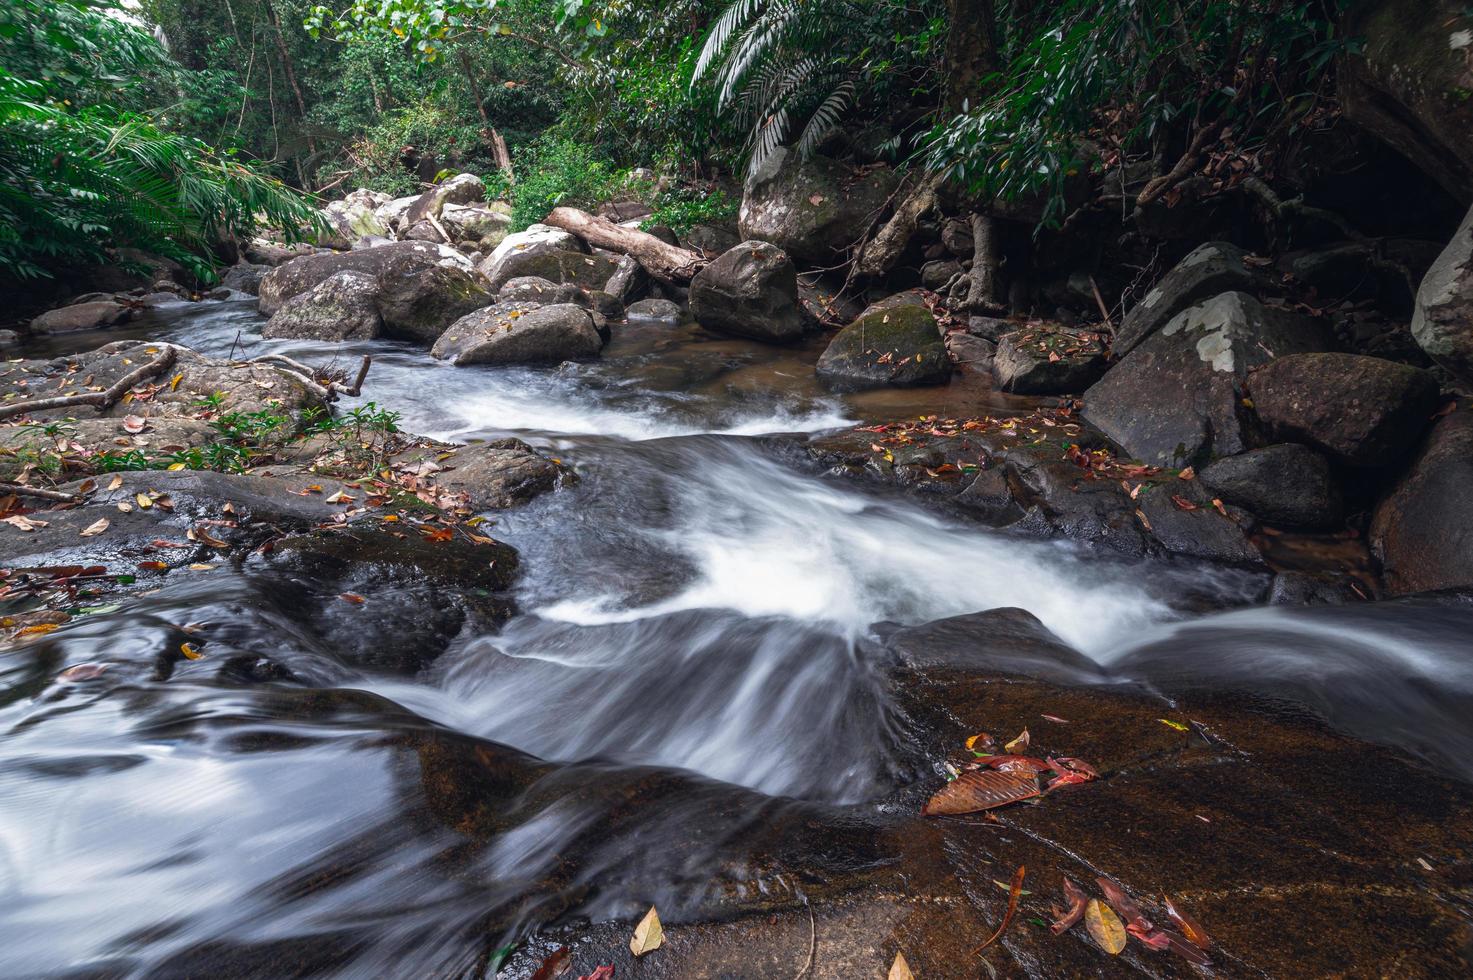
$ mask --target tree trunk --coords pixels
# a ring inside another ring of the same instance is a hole
[[[315,154],[316,150],[315,143],[307,126],[307,106],[295,72],[278,15],[271,0],[266,1],[266,10],[273,26],[278,49],[282,62],[285,76],[294,95],[298,110],[302,129],[305,136],[309,152]]]
[[[856,262],[856,272],[865,275],[878,276],[886,274],[894,267],[914,234],[920,218],[937,205],[936,193],[941,181],[939,175],[927,175],[907,195],[875,237],[865,244]]]
[[[971,220],[974,247],[973,262],[968,278],[968,288],[961,305],[970,312],[996,312],[1000,306],[996,297],[996,274],[999,263],[995,238],[995,223],[990,215],[982,213],[972,213]]]
[[[462,48],[457,51],[459,61],[471,94],[483,123],[485,138],[489,141],[493,158],[499,169],[510,177],[512,173],[512,163],[506,142],[493,125],[486,110],[484,97],[478,81],[468,52]]]
[[[975,108],[983,79],[999,69],[995,21],[994,0],[947,0],[949,26],[942,70],[944,81],[944,109],[953,115],[966,111],[964,107]]]
[[[543,223],[571,232],[589,244],[633,257],[655,279],[671,285],[686,285],[706,263],[704,259],[695,253],[669,244],[648,233],[616,224],[608,219],[569,207],[557,207],[545,218]]]

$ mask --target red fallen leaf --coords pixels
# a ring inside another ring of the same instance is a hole
[[[561,946],[541,962],[537,971],[528,980],[552,980],[570,969],[571,951],[567,946]]]
[[[985,765],[995,770],[1040,773],[1050,771],[1054,767],[1043,761],[1035,758],[1018,755],[997,755],[982,757],[980,761]]]
[[[1184,936],[1195,946],[1205,950],[1211,946],[1211,939],[1199,923],[1187,913],[1177,908],[1168,896],[1163,895],[1163,903],[1169,919],[1179,928]]]
[[[1173,495],[1171,499],[1177,508],[1184,511],[1194,511],[1198,509],[1198,505],[1190,501],[1179,495]]]
[[[1040,792],[1037,777],[1031,773],[988,771],[972,771],[964,773],[934,794],[921,811],[922,815],[953,815],[973,813],[1039,796]]]
[[[1053,934],[1057,936],[1062,934],[1082,919],[1088,900],[1086,894],[1070,879],[1066,877],[1063,880],[1063,891],[1069,906],[1067,910],[1061,910],[1055,909],[1056,919],[1050,928]]]
[[[1080,759],[1069,757],[1062,757],[1056,758],[1050,757],[1048,761],[1051,767],[1057,771],[1071,770],[1083,774],[1090,778],[1099,778],[1099,773],[1094,767]]]
[[[1185,481],[1189,481],[1195,479],[1195,471],[1193,467],[1189,466],[1179,472],[1179,478]]]
[[[66,669],[58,675],[58,680],[64,683],[74,683],[95,678],[102,675],[108,668],[108,664],[90,663],[82,663]]]
[[[182,542],[173,542],[162,539],[156,539],[149,542],[151,547],[159,549],[188,548],[190,544]]]
[[[158,571],[167,570],[168,566],[165,562],[159,561],[144,561],[137,564],[138,568],[143,570]]]
[[[1008,903],[1002,921],[995,932],[983,943],[972,951],[971,955],[975,955],[989,946],[1004,934],[1011,922],[1016,912],[1026,871],[1025,867],[1020,865],[1014,874],[1010,884]]]
[[[454,539],[454,528],[442,528],[424,533],[424,536],[427,541],[436,542],[445,542]]]
[[[1046,790],[1051,791],[1062,786],[1084,783],[1090,781],[1090,777],[1082,773],[1071,771],[1064,771],[1048,781]]]
[[[147,425],[147,421],[142,417],[135,415],[127,415],[123,421],[123,426],[126,432],[135,434],[143,432]]]
[[[615,968],[611,965],[601,965],[595,969],[593,973],[579,977],[579,980],[613,980],[615,973]]]
[[[338,597],[347,602],[355,604],[362,604],[366,601],[364,597],[360,595],[352,593],[341,593]]]
[[[1108,902],[1127,924],[1128,931],[1139,936],[1149,933],[1154,929],[1153,924],[1145,918],[1137,904],[1114,881],[1100,876],[1096,880]]]
[[[1128,923],[1126,929],[1129,934],[1154,949],[1161,950],[1169,948],[1170,942],[1164,932],[1158,931],[1153,932],[1143,929],[1137,923]]]
[[[1152,935],[1164,937],[1166,943],[1166,947],[1196,965],[1207,966],[1211,965],[1211,960],[1202,950],[1185,940],[1182,936],[1171,930],[1163,929]]]
[[[1049,714],[1042,714],[1041,717],[1046,720],[1059,724],[1072,724],[1068,720],[1058,716]]]

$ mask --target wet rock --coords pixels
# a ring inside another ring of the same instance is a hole
[[[1136,516],[1136,504],[1116,481],[1091,479],[1070,462],[1024,452],[1008,453],[1005,472],[1019,509],[1026,512],[1015,524],[1017,530],[1063,537],[1108,548],[1130,556],[1141,556],[1147,553],[1150,543],[1148,533]]]
[[[458,365],[548,363],[596,357],[604,343],[588,311],[573,304],[542,306],[530,303],[499,302],[460,318],[446,330],[431,350],[432,355]]]
[[[1420,449],[1414,462],[1386,499],[1376,509],[1370,531],[1371,549],[1381,564],[1385,582],[1392,595],[1473,586],[1473,411],[1466,408],[1439,419]]]
[[[942,291],[949,282],[963,271],[960,263],[953,259],[939,259],[923,263],[921,270],[921,283],[924,288],[934,291]]]
[[[1330,344],[1321,323],[1267,307],[1245,293],[1224,293],[1179,314],[1166,325],[1150,335],[1085,393],[1084,417],[1132,455],[1147,462],[1184,465],[1210,454],[1229,455],[1245,450],[1251,444],[1239,412],[1242,384],[1249,371],[1278,356],[1326,349]]]
[[[1188,308],[1202,303],[1224,293],[1241,292],[1264,298],[1280,291],[1272,279],[1260,270],[1247,264],[1245,251],[1227,242],[1209,242],[1193,250],[1165,275],[1125,316],[1113,344],[1114,355],[1121,358],[1137,347],[1141,342]]]
[[[442,469],[433,476],[440,489],[468,493],[471,508],[476,510],[503,509],[519,505],[556,488],[561,478],[561,471],[552,460],[520,440],[510,438],[456,448],[451,457],[438,461]]]
[[[804,277],[798,280],[798,297],[805,316],[812,324],[846,324],[852,321],[864,311],[865,305],[855,297],[836,291],[821,280],[809,285]]]
[[[318,250],[314,246],[303,243],[287,244],[256,238],[247,243],[243,253],[245,258],[249,263],[263,265],[274,268],[299,258],[316,254]]]
[[[1003,467],[993,467],[979,470],[969,482],[952,498],[952,502],[983,523],[999,527],[1015,523],[1023,517],[1024,511],[1014,498]]]
[[[1017,330],[1019,325],[1009,320],[992,317],[975,315],[968,318],[966,328],[966,332],[971,335],[994,342],[998,342],[1003,335]]]
[[[1470,210],[1450,242],[1436,260],[1422,282],[1416,298],[1411,330],[1416,342],[1429,356],[1449,370],[1466,387],[1473,388],[1473,210]]]
[[[1104,345],[1095,333],[1070,331],[1061,327],[1044,325],[1029,327],[1004,335],[999,339],[992,363],[992,372],[998,388],[1005,391],[1023,394],[1061,394],[1082,392],[1102,376],[1106,368]]]
[[[48,311],[34,318],[30,323],[30,331],[35,334],[60,334],[105,328],[127,320],[131,315],[130,311],[120,303],[109,300],[80,303]]]
[[[1152,537],[1162,549],[1171,554],[1227,564],[1260,565],[1263,560],[1259,551],[1249,538],[1244,526],[1232,517],[1218,511],[1198,480],[1188,481],[1177,480],[1166,484],[1146,487],[1135,501]]]
[[[1473,106],[1466,97],[1469,82],[1466,6],[1459,0],[1368,0],[1349,10],[1340,29],[1342,36],[1364,39],[1358,53],[1342,57],[1338,74],[1339,95],[1347,119],[1383,140],[1437,181],[1458,201],[1473,199]]]
[[[680,321],[683,309],[677,304],[666,299],[645,299],[632,303],[626,308],[625,315],[630,322],[655,322],[673,325]]]
[[[699,252],[712,260],[743,241],[735,226],[718,225],[701,223],[693,225],[680,240],[682,247]]]
[[[1271,605],[1305,606],[1310,605],[1338,605],[1358,601],[1362,598],[1350,586],[1347,580],[1301,572],[1279,572],[1273,579],[1267,601]]]
[[[1278,439],[1306,442],[1353,466],[1381,466],[1395,461],[1413,450],[1438,402],[1438,383],[1428,372],[1381,359],[1341,353],[1308,353],[1281,357],[1255,372],[1247,382],[1257,416]]]
[[[650,286],[650,279],[646,271],[633,257],[625,255],[618,259],[615,271],[604,286],[605,291],[626,306],[646,296]]]
[[[417,242],[398,242],[376,248],[354,252],[315,254],[293,259],[274,269],[262,279],[259,289],[259,309],[263,316],[271,316],[289,299],[304,292],[338,272],[353,271],[378,276],[393,265],[397,277],[409,276],[414,272],[438,267],[453,268],[470,273],[473,267],[463,255],[450,247]]]
[[[772,343],[790,343],[800,338],[807,328],[798,302],[796,269],[788,256],[782,249],[761,241],[746,241],[728,250],[698,273],[690,285],[690,309],[696,320],[709,330]]]
[[[857,174],[835,161],[819,156],[802,162],[796,152],[780,147],[769,156],[760,170],[748,178],[739,213],[739,230],[743,238],[766,241],[784,250],[795,262],[816,266],[832,265],[860,240],[876,212],[883,208],[897,181],[888,167]]]
[[[1334,528],[1343,521],[1343,505],[1339,488],[1324,456],[1302,445],[1280,444],[1217,460],[1200,471],[1199,477],[1205,487],[1226,502],[1244,508],[1266,523],[1315,530]]]
[[[379,286],[377,277],[360,272],[346,271],[337,273],[303,293],[293,297],[284,303],[262,328],[262,336],[269,338],[311,339],[327,341],[370,339],[379,336],[383,326],[378,304]]]
[[[836,335],[817,362],[816,369],[819,378],[833,385],[849,388],[893,386],[906,387],[947,383],[953,368],[934,316],[916,293],[894,295],[873,305]]]
[[[503,302],[530,302],[544,304],[569,301],[558,297],[566,294],[567,287],[538,276],[525,276],[512,279],[503,284],[497,294],[497,300]]]
[[[405,253],[395,256],[383,265],[378,275],[378,307],[383,319],[384,333],[423,343],[433,343],[452,323],[475,310],[491,305],[496,299],[478,273],[463,265],[425,265],[421,255]]]
[[[265,275],[270,272],[272,267],[264,264],[242,263],[229,268],[221,277],[221,285],[225,288],[253,296],[259,293],[260,284]]]
[[[492,291],[499,291],[506,283],[518,278],[537,277],[559,284],[571,284],[587,289],[603,289],[617,269],[617,263],[608,257],[555,249],[531,249],[508,254],[499,260],[494,258],[484,261],[481,265]]]
[[[517,570],[517,552],[504,543],[480,544],[458,534],[448,541],[433,540],[420,533],[398,533],[382,528],[356,527],[330,534],[308,534],[281,539],[260,561],[289,579],[295,585],[296,623],[320,637],[349,664],[412,674],[435,659],[464,628],[490,629],[507,619],[514,607],[505,593]],[[362,596],[363,602],[344,601],[343,594]]]
[[[447,205],[467,205],[485,200],[485,187],[480,178],[472,174],[459,174],[421,194],[407,209],[402,220],[403,227],[408,228],[429,217],[440,218]]]
[[[961,671],[982,676],[1019,676],[1078,682],[1103,677],[1100,667],[1052,633],[1037,617],[1023,609],[1002,608],[936,620],[917,626],[896,629],[885,637],[884,647],[906,669],[923,673],[933,671]]]
[[[991,373],[997,345],[990,341],[962,332],[952,332],[945,335],[947,350],[955,364],[981,374]]]

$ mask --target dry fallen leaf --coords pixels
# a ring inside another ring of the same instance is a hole
[[[35,530],[35,528],[48,526],[48,522],[41,520],[26,517],[18,514],[4,519],[3,523],[9,524],[17,528],[22,531],[30,532]]]
[[[99,519],[91,524],[80,532],[80,536],[87,537],[95,536],[100,534],[107,530],[110,524],[109,520],[105,517]]]
[[[366,601],[364,597],[360,595],[352,593],[341,593],[338,597],[343,600],[355,604],[362,604]]]
[[[1017,754],[1030,745],[1030,736],[1026,727],[1016,738],[1004,745],[1004,752],[1010,755]]]
[[[1118,955],[1126,946],[1128,937],[1124,926],[1116,914],[1106,905],[1097,899],[1090,899],[1086,905],[1084,919],[1089,933],[1103,949],[1112,955]]]
[[[571,967],[571,950],[565,946],[560,946],[551,954],[545,958],[537,970],[532,975],[528,980],[551,980],[563,974]]]
[[[135,434],[143,432],[147,425],[147,420],[141,416],[133,415],[128,415],[124,419],[122,424],[125,430],[130,433]]]
[[[631,939],[630,948],[634,956],[639,957],[660,947],[663,942],[663,930],[655,907],[652,906],[637,926]]]
[[[914,980],[914,976],[907,963],[902,953],[897,952],[895,959],[887,976],[887,980]]]
[[[123,478],[121,474],[115,474],[109,483],[107,489],[110,491],[114,491],[120,488],[123,482]]]
[[[107,670],[108,664],[84,663],[72,666],[61,672],[58,676],[58,680],[63,683],[73,683],[93,679],[103,674]]]
[[[1026,871],[1024,866],[1019,866],[1010,882],[1008,903],[1002,921],[995,932],[975,950],[971,951],[973,956],[992,944],[1004,934],[1016,913]]]
[[[1070,879],[1066,877],[1063,880],[1063,889],[1066,900],[1069,904],[1066,910],[1055,909],[1056,919],[1050,928],[1054,935],[1061,935],[1082,919],[1088,902],[1088,896]]]
[[[1163,902],[1168,916],[1171,920],[1191,943],[1201,949],[1208,949],[1211,944],[1211,939],[1199,923],[1191,916],[1178,908],[1168,896],[1163,896]]]
[[[154,501],[148,494],[140,492],[135,495],[135,500],[140,509],[146,510],[152,507]]]
[[[956,815],[983,811],[1040,795],[1037,777],[1029,772],[978,770],[963,773],[934,794],[922,809],[922,815]]]

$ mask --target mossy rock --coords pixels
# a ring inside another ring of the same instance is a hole
[[[817,363],[816,370],[820,378],[839,388],[860,388],[889,386],[904,387],[943,384],[950,379],[952,368],[935,316],[917,298],[913,301],[893,297],[871,307],[836,335]]]

